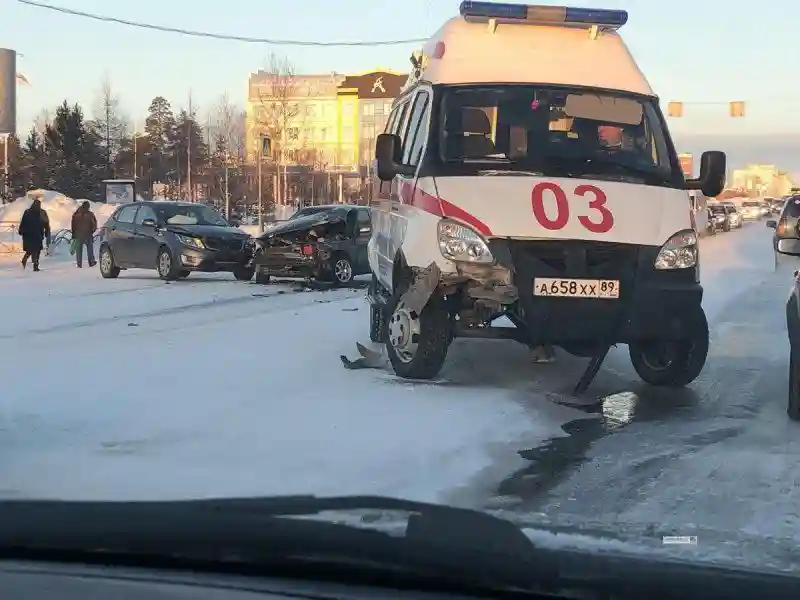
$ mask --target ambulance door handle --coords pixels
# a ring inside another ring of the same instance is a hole
[[[391,208],[392,213],[393,212],[397,212],[399,213],[400,211],[398,206],[394,206],[394,204]]]

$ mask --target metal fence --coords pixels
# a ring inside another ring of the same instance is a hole
[[[19,222],[5,221],[0,221],[0,254],[9,254],[22,253],[22,239],[18,232]],[[72,232],[68,229],[60,229],[51,233],[51,237],[49,249],[49,254],[57,251],[62,247],[68,247],[72,240]],[[96,247],[101,240],[102,235],[98,232],[94,234],[93,239]]]
[[[22,253],[22,240],[18,233],[19,221],[0,221],[0,254]]]

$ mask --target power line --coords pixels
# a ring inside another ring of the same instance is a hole
[[[414,44],[424,42],[428,38],[375,41],[319,41],[283,40],[242,36],[184,29],[133,21],[60,7],[30,0],[16,0],[19,3],[60,13],[108,23],[112,23],[145,29],[188,36],[247,43],[282,46],[321,47],[372,47]]]

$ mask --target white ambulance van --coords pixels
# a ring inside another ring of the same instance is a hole
[[[708,325],[701,304],[697,236],[688,189],[715,197],[723,188],[726,166],[724,152],[704,152],[699,179],[685,180],[657,98],[619,34],[629,15],[624,11],[464,1],[459,16],[448,21],[412,60],[413,70],[376,145],[376,191],[372,205],[373,230],[368,250],[372,273],[370,339],[385,342],[394,371],[404,378],[429,379],[438,375],[454,337],[504,338],[534,346],[557,346],[574,355],[592,358],[590,382],[612,344],[627,343],[636,372],[651,385],[680,386],[692,382],[703,369],[708,349]],[[515,327],[491,327],[503,315]]]

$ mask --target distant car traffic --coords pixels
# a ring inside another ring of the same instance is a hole
[[[734,202],[728,201],[723,201],[719,203],[725,208],[730,228],[740,229],[743,225],[743,218],[738,206]]]
[[[745,220],[759,220],[764,216],[762,203],[758,201],[744,201],[742,204],[742,215]]]
[[[708,208],[711,214],[710,218],[714,221],[715,231],[729,232],[731,228],[731,222],[729,217],[729,213],[725,206],[720,203],[713,203],[708,205]]]
[[[99,249],[100,274],[105,278],[117,278],[122,270],[132,268],[155,269],[162,280],[173,280],[186,277],[193,271],[214,272],[230,272],[239,280],[250,280],[253,276],[251,239],[249,235],[234,227],[220,214],[209,206],[195,203],[147,201],[122,205],[110,217],[101,230],[101,245]]]

